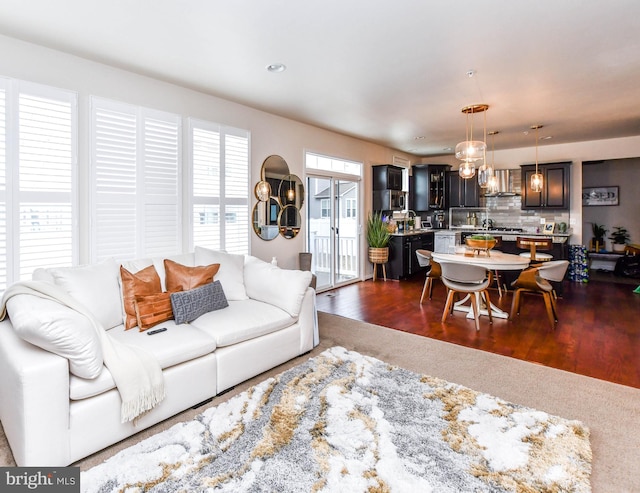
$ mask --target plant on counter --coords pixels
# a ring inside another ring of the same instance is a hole
[[[630,240],[631,238],[626,228],[618,226],[614,226],[614,230],[609,238],[613,243],[613,251],[623,251],[625,246]]]

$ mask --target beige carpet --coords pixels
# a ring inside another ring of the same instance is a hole
[[[512,402],[542,410],[565,418],[580,420],[590,428],[593,457],[592,487],[594,493],[630,493],[640,491],[640,476],[637,472],[640,456],[640,390],[496,355],[336,316],[319,313],[321,344],[310,355],[315,355],[332,346],[340,345],[400,366],[413,371],[423,373],[467,386],[477,391],[485,392]],[[187,411],[122,442],[77,463],[83,470],[101,462],[114,453],[179,421],[190,419],[205,408]],[[284,365],[240,385],[231,392],[213,400],[212,406],[223,401],[269,376],[300,363],[300,357]],[[4,434],[0,432],[0,465],[14,465]]]

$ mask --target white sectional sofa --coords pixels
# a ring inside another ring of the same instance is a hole
[[[158,325],[168,330],[151,335],[137,327],[125,331],[120,266],[114,261],[72,268],[37,270],[34,280],[55,285],[77,300],[92,313],[110,339],[151,353],[161,368],[165,397],[149,411],[135,420],[122,422],[121,394],[104,362],[99,333],[86,316],[59,302],[24,293],[5,297],[7,317],[0,323],[0,418],[17,464],[21,466],[62,466],[70,464],[216,395],[252,377],[311,350],[319,343],[314,290],[309,287],[311,272],[280,269],[254,257],[233,255],[197,247],[194,252],[169,258],[184,266],[221,264],[214,281],[220,281],[228,306],[205,313],[189,323],[177,324],[171,319]],[[127,261],[121,265],[133,273],[153,264],[165,288],[164,258]]]

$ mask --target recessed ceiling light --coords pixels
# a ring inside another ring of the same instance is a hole
[[[548,140],[553,138],[553,136],[543,136],[545,137],[541,137],[540,140]]]
[[[277,73],[282,72],[286,70],[286,66],[284,64],[280,63],[275,63],[271,64],[268,64],[266,68],[268,72]]]
[[[451,147],[446,147],[442,149],[445,151],[451,151],[454,149]]]
[[[413,139],[415,140],[424,140],[425,138],[425,136],[418,136]]]

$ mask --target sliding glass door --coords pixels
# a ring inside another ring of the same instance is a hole
[[[313,265],[312,269],[317,276],[317,290],[324,290],[359,279],[359,237],[360,225],[359,202],[359,181],[329,176],[307,175],[307,209],[308,227],[307,248],[312,254]]]

